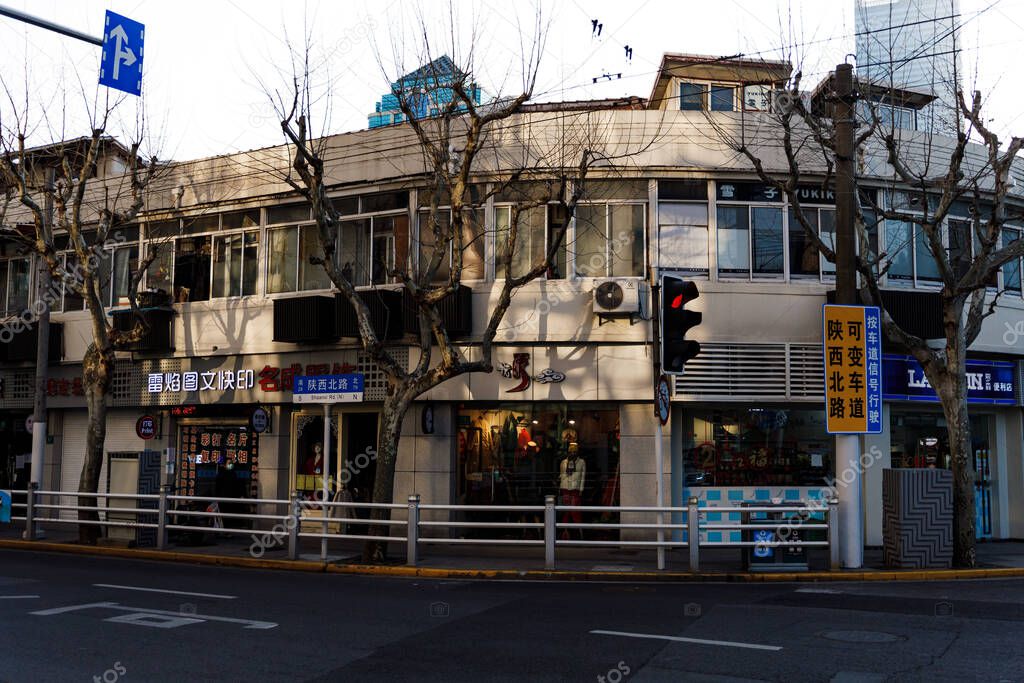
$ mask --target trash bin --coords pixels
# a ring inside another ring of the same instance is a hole
[[[791,547],[763,545],[744,546],[744,568],[748,571],[808,571],[808,557],[807,548],[803,546]],[[780,539],[776,529],[757,529],[743,528],[742,537],[744,542],[804,541],[809,530],[802,529],[802,521],[795,521],[788,529],[784,539]],[[743,525],[762,522],[783,522],[788,519],[801,520],[799,513],[791,511],[781,510],[768,512],[742,512]],[[759,501],[742,503],[740,507],[770,508],[777,507],[781,508],[792,507],[798,503],[792,502]]]

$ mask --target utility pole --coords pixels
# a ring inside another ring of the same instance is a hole
[[[836,66],[834,77],[834,103],[833,116],[836,156],[836,304],[858,305],[855,244],[856,188],[854,175],[855,105],[856,95],[853,85],[853,66],[845,62]],[[860,459],[860,437],[855,434],[836,434],[836,481],[841,482],[838,494],[842,561],[845,568],[861,568],[864,550],[862,481]]]

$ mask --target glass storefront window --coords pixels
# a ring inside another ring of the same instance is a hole
[[[893,468],[924,468],[951,469],[949,442],[946,421],[941,413],[909,413],[893,410],[891,418],[891,452]],[[971,416],[970,421],[972,445],[976,458],[981,454],[987,463],[989,423],[987,416]],[[979,464],[976,460],[976,470]]]
[[[502,403],[460,406],[457,415],[456,495],[458,504],[483,505],[542,505],[546,495],[558,496],[559,503],[592,506],[616,506],[619,500],[619,412],[615,405],[578,403]],[[600,513],[568,513],[574,517],[563,521],[595,521],[609,517]],[[576,461],[570,457],[571,450],[578,453]]]
[[[826,432],[824,412],[820,409],[797,409],[708,407],[684,411],[682,428],[684,436],[683,453],[685,486],[758,486],[775,485],[814,486],[827,484],[826,478],[833,472],[834,441]]]

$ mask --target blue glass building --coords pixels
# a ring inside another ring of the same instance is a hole
[[[398,81],[391,84],[391,92],[384,95],[375,106],[375,112],[368,116],[369,129],[403,122],[406,118],[399,105],[399,97],[404,94],[408,99],[417,118],[428,118],[437,115],[455,96],[452,85],[456,82],[465,78],[465,73],[460,71],[446,54],[401,77]],[[466,83],[466,90],[475,105],[481,103],[481,91],[477,83]],[[466,105],[460,104],[458,109],[464,110]]]

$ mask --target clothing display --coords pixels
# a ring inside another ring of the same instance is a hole
[[[586,466],[584,461],[577,457],[575,458],[567,458],[562,461],[560,467],[560,489],[565,490],[575,491],[582,494],[584,487],[586,472]]]

